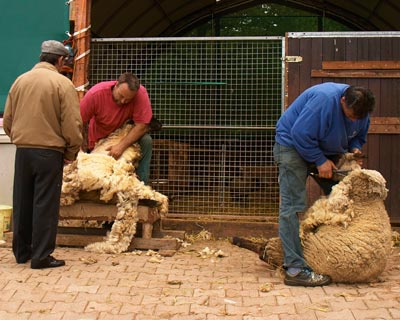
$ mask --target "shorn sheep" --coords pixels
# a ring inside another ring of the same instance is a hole
[[[125,124],[125,125],[97,143],[93,151],[89,154],[81,152],[78,155],[77,160],[65,167],[63,177],[63,183],[60,204],[63,206],[70,205],[79,199],[79,193],[82,191],[89,191],[96,190],[100,192],[100,200],[107,202],[116,197],[117,215],[111,229],[105,241],[89,244],[84,250],[101,253],[120,253],[127,250],[136,232],[136,226],[138,219],[137,207],[139,199],[147,199],[154,200],[160,203],[159,210],[161,214],[165,214],[168,210],[168,198],[164,195],[143,184],[136,176],[135,171],[135,166],[140,159],[140,149],[138,145],[134,145],[125,150],[121,157],[117,160],[110,156],[106,150],[107,147],[116,143],[130,131],[132,124]]]
[[[333,282],[352,283],[372,282],[384,271],[391,249],[391,228],[390,221],[383,202],[387,196],[386,181],[378,171],[363,169],[357,166],[349,166],[353,170],[337,184],[333,188],[329,196],[319,199],[308,209],[300,223],[300,235],[305,259],[312,269],[318,273],[330,275]],[[276,267],[281,267],[283,263],[283,255],[281,243],[279,238],[272,238],[262,245],[249,247],[249,243],[245,244],[245,239],[235,238],[232,243],[258,251],[260,258]]]

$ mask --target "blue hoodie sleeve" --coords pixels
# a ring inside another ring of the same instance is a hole
[[[312,112],[308,112],[301,115],[295,123],[291,130],[291,134],[295,148],[299,153],[307,162],[314,163],[318,166],[324,163],[327,159],[323,153],[320,149],[318,145],[318,137],[321,130],[321,126],[319,122],[319,115]]]
[[[332,117],[332,108],[327,106],[335,102],[322,93],[317,93],[309,98],[294,124],[291,130],[291,134],[295,148],[304,159],[309,162],[314,163],[318,166],[323,164],[327,159],[319,146],[319,141],[324,137],[326,132],[331,127]]]

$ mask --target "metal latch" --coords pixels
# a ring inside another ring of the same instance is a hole
[[[295,63],[302,62],[302,60],[303,60],[301,56],[285,56],[284,58],[285,62],[289,62],[289,63],[293,62]]]

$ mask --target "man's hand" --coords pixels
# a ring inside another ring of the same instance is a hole
[[[117,160],[119,159],[125,150],[120,144],[118,144],[110,146],[105,149],[105,150],[110,152],[107,154]]]
[[[317,165],[318,172],[318,176],[321,178],[331,179],[333,174],[332,170],[337,168],[333,162],[331,160],[327,159],[322,165],[318,166]]]
[[[109,151],[108,155],[113,157],[114,159],[118,160],[126,149],[128,148],[138,141],[139,141],[142,136],[148,131],[148,127],[147,124],[142,124],[138,123],[140,124],[136,124],[122,140],[120,140],[118,144],[110,146],[104,150]]]
[[[363,165],[363,161],[362,157],[356,157],[355,160],[360,166],[361,168]],[[359,149],[355,148],[352,150],[352,154],[353,153],[356,155],[362,155],[362,151]]]

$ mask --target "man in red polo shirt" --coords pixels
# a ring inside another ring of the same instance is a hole
[[[134,143],[139,142],[142,155],[139,165],[136,172],[140,180],[147,184],[149,178],[150,164],[152,153],[152,140],[151,135],[147,134],[152,116],[152,109],[150,100],[147,91],[140,83],[139,79],[133,73],[124,73],[119,77],[117,81],[109,81],[101,82],[92,87],[85,95],[80,104],[80,109],[83,123],[89,125],[88,130],[88,149],[92,151],[97,141],[107,136],[119,128],[128,120],[132,120],[136,124],[132,129],[119,143],[109,147],[109,155],[117,159],[121,156],[126,149]]]

